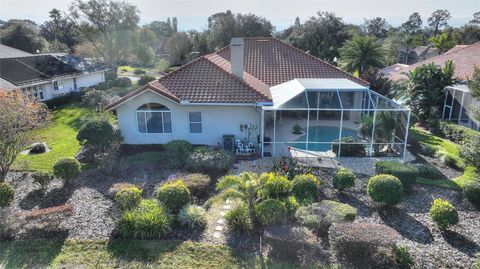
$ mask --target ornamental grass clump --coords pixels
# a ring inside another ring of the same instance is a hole
[[[154,199],[147,199],[141,201],[138,207],[124,212],[117,224],[117,229],[120,235],[125,238],[142,239],[159,239],[165,236],[171,229],[170,225],[171,219],[166,210]]]
[[[343,167],[339,169],[339,170],[335,175],[333,179],[333,184],[334,188],[340,191],[342,191],[355,185],[355,181],[356,177],[351,171]]]
[[[191,228],[200,228],[205,227],[207,222],[206,217],[206,211],[202,207],[195,205],[188,205],[183,208],[180,211],[177,217],[177,220],[182,227]]]
[[[235,234],[240,235],[250,234],[253,227],[251,219],[249,215],[247,206],[244,202],[236,205],[225,214],[225,218],[227,222],[227,226],[229,231]]]
[[[368,180],[367,190],[368,195],[376,202],[381,203],[387,206],[391,206],[400,203],[402,199],[403,193],[403,188],[402,184],[398,178],[394,176],[390,175],[381,174],[372,177]]]
[[[435,198],[429,212],[431,219],[436,223],[440,230],[445,231],[448,227],[458,223],[459,219],[458,213],[455,207],[448,202],[450,201],[439,198]]]
[[[190,192],[183,182],[179,180],[168,182],[160,187],[157,192],[157,197],[160,202],[167,208],[173,212],[176,213],[183,207],[191,201],[191,197]]]

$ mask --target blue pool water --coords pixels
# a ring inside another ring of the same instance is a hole
[[[315,127],[309,127],[309,136],[308,151],[327,151],[331,149],[331,144],[324,144],[310,143],[313,142],[331,142],[339,138],[339,127],[327,127],[319,126]],[[306,133],[294,141],[302,141],[304,142],[293,143],[289,143],[289,145],[296,148],[306,150]],[[355,137],[357,136],[357,131],[343,128],[342,131],[342,137],[350,136]]]

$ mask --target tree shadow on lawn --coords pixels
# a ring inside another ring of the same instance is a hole
[[[379,215],[385,224],[396,230],[400,234],[404,237],[410,240],[423,244],[429,244],[433,242],[433,236],[428,228],[419,221],[409,215],[404,211],[397,208],[393,208],[389,209],[383,209],[379,211]]]
[[[47,268],[53,260],[60,254],[65,241],[68,235],[68,231],[63,230],[56,233],[54,240],[34,239],[17,240],[8,242],[2,242],[0,245],[0,268]],[[45,232],[41,230],[32,230],[31,233],[37,234]]]
[[[442,236],[446,242],[454,248],[470,257],[474,257],[477,252],[480,251],[480,246],[478,245],[473,241],[463,235],[458,233],[454,231],[447,231],[442,233]]]
[[[41,190],[37,189],[29,193],[20,201],[19,206],[24,210],[30,210],[38,206],[38,208],[45,208],[62,205],[66,203],[71,196],[74,190],[71,186],[66,186],[64,187],[56,188],[45,193]]]

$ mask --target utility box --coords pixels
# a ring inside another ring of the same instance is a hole
[[[223,149],[227,151],[232,152],[234,151],[234,135],[223,135]]]

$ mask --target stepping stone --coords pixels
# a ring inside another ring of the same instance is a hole
[[[231,205],[225,205],[224,204],[223,209],[228,210],[231,208]]]
[[[222,231],[223,230],[223,226],[218,225],[215,227],[215,231]]]
[[[214,238],[221,238],[221,233],[217,232],[214,232],[213,235]]]
[[[215,222],[219,224],[224,224],[225,222],[225,220],[224,219],[220,219]]]

